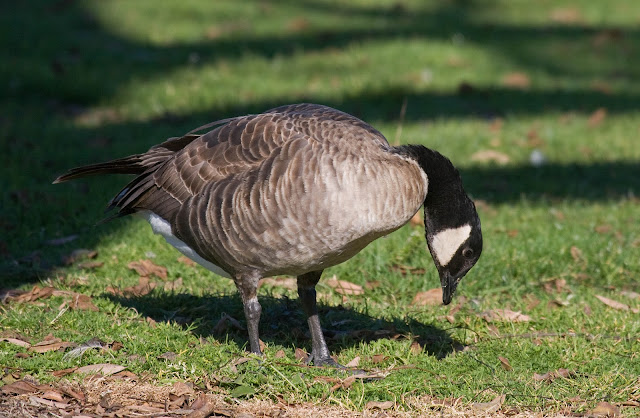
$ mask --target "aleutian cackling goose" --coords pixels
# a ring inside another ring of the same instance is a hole
[[[302,306],[307,316],[312,338],[311,360],[316,365],[337,365],[331,357],[322,333],[316,306],[316,286],[324,269],[349,259],[374,240],[402,227],[423,205],[427,243],[440,276],[444,304],[449,304],[460,280],[476,263],[482,251],[482,237],[479,217],[473,203],[464,191],[459,173],[448,159],[437,152],[420,145],[390,146],[381,133],[356,117],[328,107],[314,104],[297,104],[279,107],[260,114],[237,117],[214,122],[181,137],[171,138],[143,153],[103,163],[76,168],[57,178],[55,183],[95,174],[123,173],[137,176],[110,201],[109,209],[118,208],[117,217],[137,213],[148,220],[155,234],[160,234],[180,252],[213,272],[233,279],[240,293],[247,322],[251,353],[261,354],[258,327],[261,309],[257,296],[258,281],[262,278],[277,275],[295,275]],[[210,131],[201,135],[192,133],[213,127]]]

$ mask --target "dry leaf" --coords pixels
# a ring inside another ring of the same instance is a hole
[[[94,305],[90,296],[82,294],[75,294],[72,301],[69,305],[70,309],[75,310],[89,310],[97,312],[99,309]]]
[[[27,350],[31,352],[43,353],[51,351],[55,351],[71,347],[75,347],[76,344],[69,342],[64,342],[58,338],[49,338],[51,339],[46,339],[32,346]]]
[[[506,398],[504,394],[498,396],[491,401],[487,403],[473,403],[474,408],[484,412],[486,414],[491,414],[496,412],[500,409],[504,402]]]
[[[518,311],[516,312],[512,311],[508,309],[496,309],[492,310],[486,311],[478,316],[488,322],[527,322],[532,320],[528,315],[525,315]]]
[[[381,282],[376,280],[372,280],[374,281],[367,281],[365,284],[365,288],[368,290],[373,290],[377,288],[381,285]]]
[[[326,284],[332,288],[338,293],[344,295],[361,295],[364,293],[364,289],[359,285],[346,281],[337,279],[335,275],[333,277],[326,281]]]
[[[612,230],[612,226],[608,224],[601,224],[603,225],[598,225],[594,228],[595,232],[599,233],[600,234],[604,234],[608,233]]]
[[[606,402],[601,402],[590,412],[590,416],[605,417],[616,417],[620,415],[620,411],[618,407],[610,403]]]
[[[512,365],[511,367],[510,363],[507,358],[499,356],[498,355],[499,362],[500,360],[501,366],[507,371],[511,371],[512,369]]]
[[[601,107],[596,110],[589,116],[588,121],[588,126],[592,128],[597,126],[599,125],[606,119],[607,115],[607,111],[606,109]]]
[[[525,89],[530,87],[531,82],[529,77],[526,73],[520,72],[515,72],[504,75],[502,79],[502,85],[513,88],[518,88]]]
[[[100,364],[96,364],[80,367],[76,369],[75,373],[82,374],[89,374],[100,373],[104,376],[108,376],[119,372],[127,368],[124,366],[106,363],[102,363]]]
[[[567,7],[565,8],[559,8],[552,10],[549,17],[552,21],[560,23],[576,23],[582,21],[582,15],[579,9],[572,7]]]
[[[385,410],[393,407],[396,404],[392,401],[379,402],[377,401],[370,401],[365,405],[365,409],[378,409]]]
[[[360,356],[357,356],[355,357],[344,366],[346,367],[358,367],[360,362]]]
[[[43,395],[41,397],[44,399],[62,403],[66,403],[64,399],[62,394],[54,390],[46,390],[48,391],[44,391]]]
[[[627,305],[617,301],[599,295],[595,295],[595,297],[601,301],[601,302],[610,307],[619,310],[623,310],[627,311],[631,308]]]
[[[421,212],[416,212],[410,220],[409,223],[413,226],[425,227],[424,226],[424,222],[420,213]]]
[[[103,266],[105,262],[99,261],[89,261],[87,262],[79,263],[78,262],[77,267],[81,269],[90,270],[98,268]]]
[[[197,263],[185,256],[181,256],[177,258],[177,261],[184,264],[188,266],[194,267]]]
[[[145,276],[147,277],[153,274],[162,279],[167,279],[167,270],[165,267],[154,264],[153,262],[147,259],[142,259],[142,260],[130,262],[128,265],[129,268],[134,270],[141,276]]]
[[[24,380],[19,380],[10,384],[3,385],[0,389],[0,392],[7,394],[15,394],[19,395],[24,394],[34,393],[39,391],[38,385],[36,383],[28,381],[23,379]]]
[[[297,360],[306,362],[308,359],[308,354],[303,350],[299,348],[296,348],[295,351],[295,357]]]
[[[381,363],[381,362],[385,361],[388,357],[382,354],[376,354],[371,357],[371,362],[375,364]]]
[[[68,255],[62,258],[65,265],[70,265],[82,259],[88,258],[89,259],[94,259],[98,255],[97,251],[85,249],[77,249],[73,251]]]
[[[4,338],[0,338],[0,341],[8,342],[8,343],[20,346],[21,347],[27,348],[31,347],[31,344],[25,341],[19,339],[6,337]]]
[[[39,286],[34,286],[31,291],[21,294],[13,299],[19,302],[32,302],[39,299],[44,298],[50,297],[53,293],[55,289],[50,286],[42,288],[38,287]]]
[[[174,292],[180,288],[181,288],[183,284],[183,280],[181,276],[179,278],[173,281],[169,281],[164,284],[164,291],[167,292]]]
[[[575,262],[579,262],[584,260],[583,254],[581,250],[577,247],[576,246],[572,246],[570,249],[571,256],[572,256]]]
[[[442,288],[435,288],[427,291],[418,292],[414,297],[411,305],[418,306],[423,306],[427,305],[432,306],[438,305],[442,303]]]
[[[639,293],[632,291],[622,291],[621,293],[622,295],[631,299],[636,299],[640,300],[640,293]]]
[[[140,276],[139,280],[137,285],[123,289],[121,293],[131,296],[137,297],[146,295],[150,293],[158,284],[154,282],[150,282],[148,276]]]
[[[471,161],[482,162],[494,162],[500,165],[505,165],[511,161],[509,156],[501,152],[493,150],[480,150],[471,155]]]
[[[171,361],[175,360],[177,358],[177,354],[173,352],[169,351],[170,352],[166,352],[156,357],[158,359],[164,360]]]
[[[77,367],[73,367],[64,369],[60,370],[54,371],[52,373],[53,376],[58,377],[62,377],[72,373],[76,371],[77,369]]]

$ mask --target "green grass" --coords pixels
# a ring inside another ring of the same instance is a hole
[[[39,282],[90,295],[99,311],[58,311],[65,296],[1,306],[0,333],[18,332],[35,343],[48,334],[79,344],[93,337],[125,344],[119,352],[88,351],[80,360],[67,361],[58,351],[15,358],[23,349],[0,341],[0,365],[51,382],[51,371],[78,365],[113,362],[159,383],[217,381],[229,393],[239,385],[254,389],[254,397],[340,405],[360,411],[370,400],[394,400],[398,408],[410,410],[408,396],[461,397],[464,402],[485,402],[504,392],[507,406],[526,411],[588,411],[601,401],[620,404],[640,399],[640,314],[610,308],[594,297],[600,294],[638,309],[640,301],[623,296],[622,291],[640,292],[640,212],[637,195],[640,190],[640,33],[637,28],[640,6],[634,1],[509,1],[299,1],[134,2],[89,0],[73,2],[20,1],[1,14],[0,101],[0,287],[28,289]],[[69,167],[135,153],[212,120],[303,101],[327,104],[361,117],[381,130],[392,143],[402,123],[401,143],[421,143],[444,153],[460,168],[467,191],[478,201],[485,242],[483,257],[460,285],[457,300],[466,300],[450,323],[446,318],[452,307],[418,307],[410,305],[416,293],[439,285],[421,230],[410,225],[371,245],[353,259],[324,273],[356,283],[380,282],[378,287],[344,299],[321,281],[321,316],[332,351],[343,364],[360,355],[362,368],[389,370],[388,377],[331,392],[332,383],[314,381],[314,376],[343,376],[338,371],[293,367],[295,347],[311,350],[305,322],[293,291],[262,287],[263,317],[260,336],[267,345],[265,359],[232,366],[233,361],[245,355],[246,333],[233,329],[217,335],[212,331],[223,312],[242,320],[242,306],[230,281],[176,261],[179,255],[137,218],[95,226],[108,199],[125,183],[126,177],[101,178],[53,186],[51,180]],[[126,264],[147,257],[150,251],[154,262],[167,267],[170,281],[182,276],[184,285],[175,293],[159,288],[142,297],[116,297],[104,291],[107,286],[134,286],[139,278]],[[104,265],[95,271],[63,266],[60,258],[77,248],[93,248]],[[530,315],[532,322],[487,324],[478,314],[500,307]],[[510,161],[503,165],[473,160],[475,152],[490,149],[506,154]],[[549,382],[535,381],[532,375],[566,367],[576,374]],[[525,73],[529,84],[509,87],[502,80],[510,73]],[[534,148],[544,153],[546,164],[536,168],[528,161]],[[548,292],[544,285],[556,279],[567,280],[564,289]],[[47,241],[76,234],[79,238],[62,246]],[[607,114],[600,123],[593,122],[593,113],[602,107]],[[167,350],[179,354],[173,361],[156,358]],[[401,274],[399,264],[427,271]],[[508,358],[513,370],[503,370],[497,356]],[[421,354],[409,350],[414,339],[425,349]],[[640,410],[627,405],[622,412],[632,417]],[[387,357],[380,363],[371,361],[377,353]],[[146,362],[128,360],[133,355],[144,357]],[[399,116],[406,100],[404,120]],[[282,349],[285,359],[274,357]]]

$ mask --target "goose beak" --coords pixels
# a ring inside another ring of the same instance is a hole
[[[445,271],[441,275],[441,283],[443,294],[443,304],[446,305],[450,304],[460,279],[459,277],[451,276],[450,273]]]

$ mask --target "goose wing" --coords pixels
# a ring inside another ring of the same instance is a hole
[[[206,186],[258,168],[273,154],[279,152],[284,145],[296,139],[304,139],[312,141],[338,143],[349,140],[349,147],[362,140],[368,146],[374,145],[387,149],[389,144],[381,133],[368,124],[353,116],[326,106],[311,104],[297,104],[278,107],[256,115],[251,115],[217,121],[196,130],[196,131],[218,125],[215,129],[199,136],[190,133],[184,137],[172,139],[151,149],[146,155],[154,155],[157,148],[170,149],[175,152],[161,164],[154,164],[125,187],[113,200],[111,206],[120,208],[120,216],[140,210],[150,210],[170,222],[177,210],[186,200],[201,193]]]

